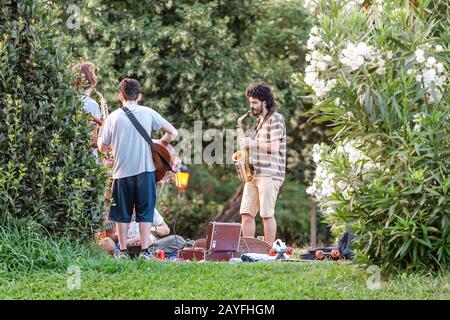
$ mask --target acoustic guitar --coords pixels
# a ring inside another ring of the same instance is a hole
[[[156,182],[158,182],[166,177],[169,171],[164,165],[161,159],[162,156],[172,168],[176,157],[175,151],[172,145],[166,143],[159,140],[153,140],[154,146],[156,148],[151,148],[152,157],[156,170],[155,174],[156,178]],[[158,154],[159,151],[159,156]]]

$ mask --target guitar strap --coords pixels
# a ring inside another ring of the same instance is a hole
[[[166,170],[170,171],[175,173],[172,168],[170,164],[168,162],[160,153],[156,148],[152,140],[146,131],[139,122],[129,109],[123,105],[122,109],[130,120],[136,129],[146,141],[150,146],[152,150],[156,151],[156,152],[160,158]]]

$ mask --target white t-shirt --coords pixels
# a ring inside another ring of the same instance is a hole
[[[86,112],[97,118],[101,118],[101,113],[99,105],[95,100],[88,96],[84,95],[82,95],[80,99],[83,103],[85,112]],[[98,159],[98,153],[96,148],[92,148],[92,152],[96,159]],[[97,124],[93,121],[88,122],[92,125],[96,125]]]
[[[150,146],[141,135],[134,126],[123,110],[120,108],[110,114],[105,121],[101,136],[102,143],[106,145],[111,145],[114,160],[113,171],[113,179],[117,179],[134,176],[144,172],[152,172],[156,170],[152,159]],[[169,123],[159,113],[152,109],[144,106],[140,106],[136,105],[129,105],[128,108],[151,137],[151,131],[158,131]]]
[[[101,113],[99,105],[95,100],[88,96],[84,95],[82,95],[81,98],[80,98],[84,105],[84,110],[88,113],[97,118],[99,118],[101,117]],[[90,121],[90,125],[91,124],[95,125],[96,123],[94,121]]]
[[[135,221],[132,221],[129,226],[127,238],[130,239],[136,238],[140,238],[140,236],[139,223]],[[156,228],[157,227],[162,225],[164,221],[163,217],[160,214],[156,208],[155,209],[154,211],[153,224]],[[152,234],[152,240],[156,242],[156,239]]]

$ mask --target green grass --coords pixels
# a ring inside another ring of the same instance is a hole
[[[90,258],[80,262],[81,282],[80,289],[67,290],[67,279],[69,275],[65,270],[40,270],[32,272],[0,272],[0,299],[262,299],[438,299],[449,299],[449,274],[442,274],[438,276],[413,274],[397,276],[382,280],[381,289],[373,290],[368,289],[366,283],[369,275],[364,267],[347,263],[331,262],[289,263],[248,263],[233,265],[226,263],[151,262],[139,260],[117,261],[108,257],[100,257],[96,259]]]
[[[89,242],[85,243],[66,240],[55,240],[41,234],[35,226],[16,221],[0,226],[0,299],[253,299],[257,300],[272,299],[450,299],[449,284],[450,272],[438,274],[414,273],[393,276],[382,280],[380,289],[372,290],[367,287],[367,281],[371,276],[363,266],[344,262],[264,263],[245,263],[233,265],[226,263],[169,262],[136,260],[120,261],[114,259]],[[79,289],[69,290],[67,286],[68,279],[73,276],[66,271],[69,265],[77,265],[81,271],[81,284]]]

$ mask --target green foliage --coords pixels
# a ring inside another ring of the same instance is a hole
[[[0,246],[0,272],[27,272],[46,269],[65,271],[68,266],[84,261],[84,259],[95,258],[102,255],[101,249],[93,250],[93,244],[86,243],[76,240],[60,239],[52,237],[41,225],[31,220],[20,220],[10,219],[0,226],[0,236],[2,240]]]
[[[408,1],[387,1],[371,5],[368,9],[356,6],[350,9],[336,3],[336,5],[321,2],[323,13],[311,38],[311,57],[315,64],[328,54],[333,61],[317,73],[318,79],[311,73],[304,78],[313,88],[312,98],[316,106],[309,112],[317,115],[316,122],[333,121],[334,147],[319,146],[316,154],[317,174],[310,191],[319,202],[327,220],[338,233],[348,229],[355,234],[359,251],[366,259],[391,271],[423,268],[435,270],[448,268],[450,261],[450,231],[449,160],[450,140],[449,123],[450,115],[447,71],[449,67],[448,45],[448,24],[444,27],[441,13],[431,1],[419,1],[419,8],[412,6]],[[363,61],[353,57],[351,63],[358,65],[355,69],[342,58],[349,43],[358,44],[362,42],[367,45],[368,51],[360,44],[359,54]],[[324,95],[319,80],[336,82]],[[310,72],[317,68],[311,64]]]
[[[99,85],[109,101],[117,101],[117,83],[125,76],[137,77],[142,83],[144,103],[155,108],[175,123],[179,127],[191,127],[194,120],[202,120],[204,127],[215,126],[221,128],[235,124],[237,116],[247,109],[244,93],[245,88],[250,82],[264,80],[274,85],[277,89],[279,104],[286,112],[297,105],[296,99],[284,97],[294,94],[289,89],[289,76],[302,55],[301,38],[307,36],[301,23],[305,15],[297,6],[282,7],[263,1],[249,1],[245,4],[240,1],[230,1],[225,5],[215,1],[174,1],[168,2],[148,1],[144,7],[139,0],[121,2],[96,0],[82,2],[81,31],[69,31],[68,36],[73,44],[76,56],[90,59],[97,65],[100,79],[105,79]]]
[[[24,0],[1,6],[0,44],[0,222],[4,223],[12,217],[36,222],[44,226],[49,233],[58,236],[66,236],[89,237],[99,226],[102,220],[102,204],[104,180],[103,175],[90,151],[91,133],[87,123],[87,117],[70,84],[72,79],[67,70],[66,49],[59,39],[60,35],[55,25],[58,18],[58,12],[47,2]]]

